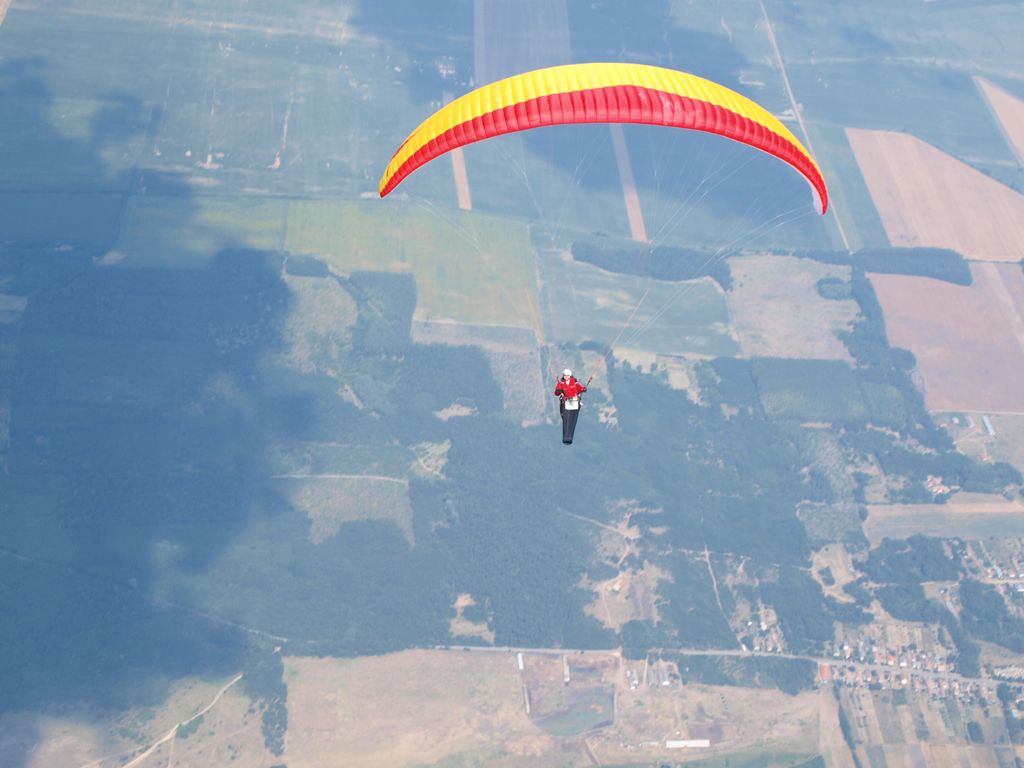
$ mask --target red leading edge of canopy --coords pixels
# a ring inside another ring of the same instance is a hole
[[[615,122],[648,124],[693,129],[717,134],[742,142],[773,155],[794,167],[809,180],[820,201],[820,213],[828,209],[828,193],[823,177],[812,161],[793,143],[761,124],[724,107],[704,101],[644,87],[625,85],[551,94],[520,102],[489,112],[457,125],[427,142],[405,161],[388,180],[379,195],[384,198],[416,169],[438,156],[452,149],[503,134],[545,126],[572,123]]]

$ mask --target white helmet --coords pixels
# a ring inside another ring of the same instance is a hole
[[[563,377],[570,377],[573,375],[572,374],[571,370],[567,368],[567,369],[563,370]]]

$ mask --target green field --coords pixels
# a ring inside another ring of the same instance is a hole
[[[295,201],[289,207],[285,249],[292,253],[317,255],[339,272],[368,271],[411,272],[417,281],[417,320],[454,320],[466,323],[515,325],[539,329],[535,268],[526,225],[483,215],[391,202],[361,202]]]
[[[425,320],[454,320],[462,323],[511,325],[539,329],[536,274],[526,224],[489,216],[397,202],[326,200],[286,200],[253,196],[210,196],[195,198],[131,197],[123,231],[115,247],[127,266],[154,266],[201,267],[219,250],[240,246],[264,250],[282,249],[291,254],[316,256],[338,272],[375,271],[411,273],[417,281],[417,318]]]
[[[618,338],[622,347],[655,351],[660,354],[692,354],[706,356],[728,356],[738,354],[740,348],[730,333],[730,321],[724,298],[716,284],[709,279],[672,283],[628,275],[613,274],[592,266],[548,255],[543,258],[543,271],[551,308],[551,322],[558,341],[577,343],[586,339],[609,345]]]
[[[604,723],[613,721],[614,706],[613,702],[614,692],[612,686],[599,686],[565,691],[557,702],[546,702],[547,707],[554,710],[536,717],[537,724],[547,732],[557,736],[569,736],[584,733]]]

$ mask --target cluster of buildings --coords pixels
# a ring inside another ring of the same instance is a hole
[[[951,673],[956,672],[956,666],[945,649],[937,645],[929,651],[919,648],[913,643],[900,646],[879,645],[873,638],[863,636],[856,639],[834,642],[827,649],[827,653],[835,659],[842,661],[851,661],[912,672]]]
[[[787,650],[784,636],[781,629],[777,623],[762,620],[756,624],[753,620],[748,620],[745,627],[739,634],[740,642],[749,650],[759,653],[782,653]]]
[[[660,687],[669,687],[675,682],[680,680],[678,669],[674,662],[659,659],[645,664],[642,671],[628,665],[625,670],[626,679],[630,690],[636,690],[642,686],[651,688]]]
[[[974,704],[983,699],[990,702],[995,700],[996,688],[994,683],[966,680],[950,675],[927,674],[918,670],[858,665],[850,665],[839,663],[823,664],[819,667],[819,683],[837,683],[846,687],[876,690],[906,690],[925,695],[934,700],[952,698],[964,705]]]
[[[976,577],[995,582],[1016,582],[1016,586],[1024,585],[1024,542],[1016,539],[1007,539],[988,545],[982,539],[966,543],[961,554],[964,566]]]
[[[944,483],[943,478],[938,476],[928,475],[925,482],[925,487],[931,492],[933,496],[948,496],[954,490],[959,489],[959,486],[949,486]]]

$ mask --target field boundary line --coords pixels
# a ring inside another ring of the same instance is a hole
[[[792,88],[777,41],[772,24],[763,0],[758,0],[762,12],[771,45],[775,55],[786,92],[788,96],[794,115],[797,121],[807,149],[811,153],[812,157],[816,155],[798,103]],[[835,206],[833,200],[833,217],[846,251],[851,252],[849,241],[839,216],[835,211]]]

